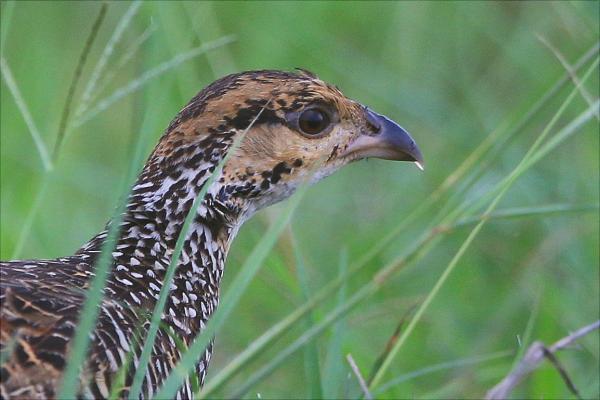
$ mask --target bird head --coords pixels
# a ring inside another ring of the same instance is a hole
[[[370,157],[414,162],[422,169],[423,159],[419,149],[407,131],[391,120],[344,96],[339,89],[323,81],[308,71],[301,70],[296,73],[276,71],[253,71],[230,75],[214,82],[193,98],[171,123],[154,153],[161,171],[171,171],[176,177],[187,176],[189,182],[200,183],[204,180],[198,174],[206,178],[239,137],[239,144],[230,155],[219,178],[208,192],[221,203],[236,204],[247,210],[255,211],[288,197],[303,181],[315,182],[351,162]]]

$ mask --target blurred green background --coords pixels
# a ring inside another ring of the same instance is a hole
[[[197,91],[224,74],[245,70],[307,68],[342,89],[345,94],[398,121],[414,135],[426,158],[424,174],[412,165],[375,160],[353,164],[310,189],[290,225],[306,265],[310,291],[316,291],[339,274],[340,256],[346,252],[351,263],[371,248],[426,199],[477,146],[497,128],[512,127],[566,72],[546,41],[572,65],[599,41],[599,2],[167,2],[144,3],[128,25],[108,62],[87,112],[150,69],[200,45],[233,34],[234,41],[172,67],[80,125],[81,96],[106,45],[131,3],[111,2],[83,70],[69,119],[69,128],[53,172],[47,175],[28,129],[3,76],[1,90],[1,260],[13,258],[23,235],[19,258],[49,258],[70,254],[102,228],[114,209],[130,159],[132,142],[152,109],[151,137],[142,144],[147,156],[170,120]],[[515,355],[411,377],[405,375],[447,362],[518,349],[529,323],[532,329],[527,344],[536,338],[548,344],[599,318],[599,217],[596,211],[488,222],[395,359],[384,381],[404,376],[407,380],[377,396],[383,398],[479,398],[509,372]],[[47,148],[52,150],[74,72],[101,3],[91,2],[2,2],[2,54]],[[394,275],[379,292],[354,308],[334,329],[329,329],[316,341],[326,394],[341,397],[359,395],[344,355],[350,352],[366,376],[402,317],[424,299],[471,229],[465,227],[445,236],[425,257]],[[501,203],[499,208],[565,204],[597,204],[599,195],[599,123],[595,119],[518,180]],[[277,246],[218,337],[208,380],[245,346],[303,302],[287,234]],[[490,164],[473,184],[455,195],[460,200],[477,198],[514,168],[573,87],[570,82],[512,138],[483,159]],[[600,348],[596,332],[557,356],[584,398],[598,398]],[[298,352],[247,394],[251,398],[296,398],[310,395],[302,352]],[[351,295],[386,263],[407,251],[443,208],[443,200],[408,227],[345,286]],[[229,257],[223,291],[282,205],[260,213],[242,228]],[[513,392],[515,398],[573,398],[556,370],[547,362]],[[300,325],[252,364],[262,366],[303,331]],[[589,106],[579,94],[558,124],[564,126]],[[250,367],[227,384],[219,395],[226,396],[253,371]],[[593,100],[598,98],[597,68],[585,88]],[[314,312],[316,322],[335,304],[335,297]]]

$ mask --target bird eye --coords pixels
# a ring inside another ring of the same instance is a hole
[[[298,125],[302,132],[308,135],[316,135],[320,133],[328,127],[330,123],[330,119],[327,113],[319,109],[314,108],[306,110],[300,114],[298,121]]]

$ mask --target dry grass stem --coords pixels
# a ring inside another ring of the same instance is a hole
[[[556,352],[569,346],[582,337],[600,328],[600,319],[561,339],[547,348],[541,341],[534,342],[528,349],[523,358],[510,374],[499,383],[487,392],[486,399],[490,400],[503,399],[507,398],[515,387],[530,374],[537,369],[545,358],[549,359],[557,369],[573,394],[579,397],[578,393],[565,371],[560,365],[555,356]]]
[[[351,354],[347,354],[346,357],[347,360],[358,381],[362,391],[364,395],[367,400],[371,400],[374,398],[373,397],[368,388],[364,378],[361,373]]]

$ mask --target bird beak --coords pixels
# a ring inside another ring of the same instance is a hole
[[[413,139],[407,131],[393,121],[386,117],[372,111],[366,108],[366,116],[368,120],[375,128],[376,134],[362,134],[349,145],[343,154],[345,156],[352,155],[352,157],[357,159],[371,157],[389,160],[406,161],[411,161],[415,163],[419,169],[423,170],[424,166],[423,157],[418,147]]]

